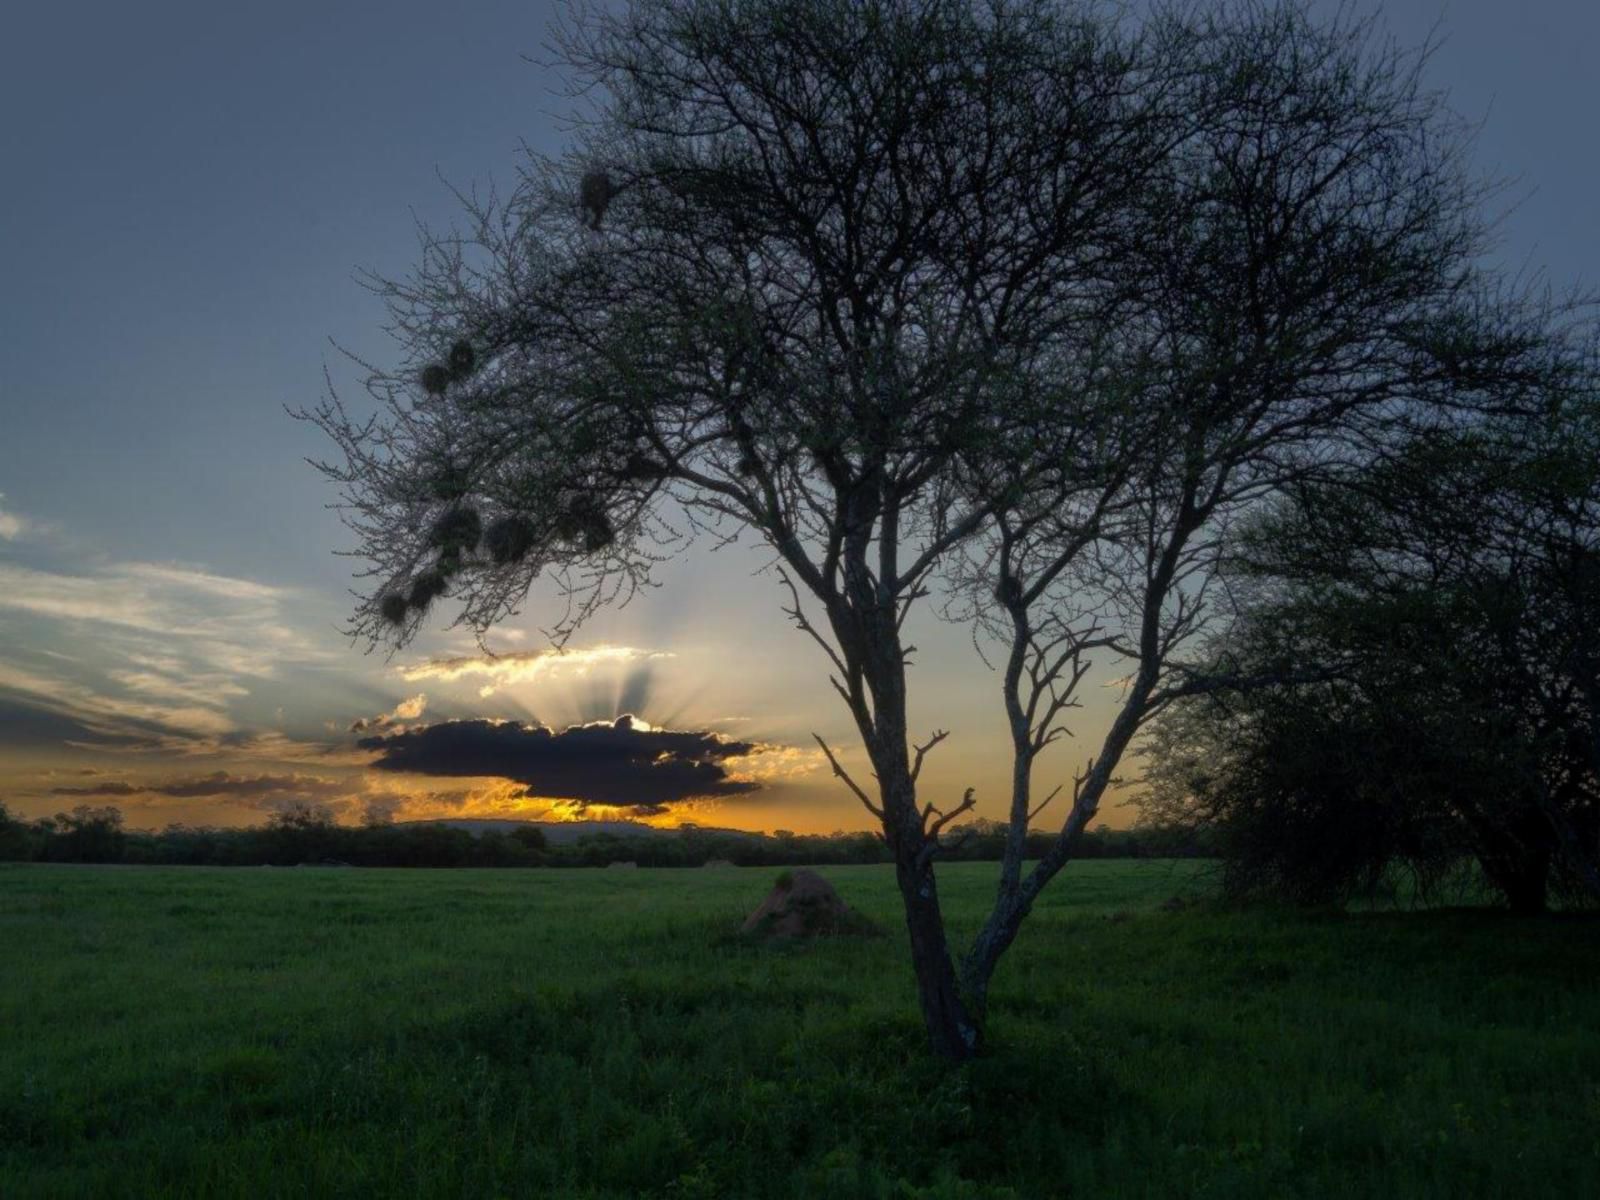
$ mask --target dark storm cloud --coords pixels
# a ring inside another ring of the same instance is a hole
[[[209,775],[147,784],[118,780],[108,780],[82,787],[59,787],[51,789],[54,795],[86,797],[154,794],[177,798],[202,798],[229,797],[245,801],[283,794],[326,797],[341,795],[350,789],[339,781],[312,776],[292,775],[239,776],[219,771]]]
[[[379,752],[373,767],[431,775],[500,777],[522,784],[537,797],[633,808],[641,816],[663,812],[672,803],[692,798],[734,795],[757,790],[759,783],[730,779],[725,763],[758,752],[756,744],[726,740],[713,733],[636,728],[630,716],[612,722],[575,726],[557,733],[544,726],[474,720],[444,722],[387,736],[360,739],[358,746]]]

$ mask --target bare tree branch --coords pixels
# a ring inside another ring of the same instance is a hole
[[[948,737],[948,731],[936,730],[926,743],[916,746],[910,776],[913,781],[919,778],[924,758],[928,752]],[[909,654],[912,648],[908,647],[906,653]]]
[[[813,733],[813,737],[829,761],[833,774],[844,782],[868,811],[881,822],[885,818],[882,809],[873,803],[865,792],[852,778],[839,762],[831,749],[820,735]]]

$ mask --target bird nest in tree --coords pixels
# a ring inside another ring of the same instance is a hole
[[[608,515],[599,503],[589,498],[579,498],[556,518],[553,532],[560,540],[590,553],[605,549],[615,541],[615,530]]]
[[[379,603],[379,611],[384,620],[393,625],[399,625],[403,623],[409,610],[409,604],[405,596],[398,593],[388,593],[382,597]]]
[[[447,579],[451,578],[460,573],[465,567],[465,562],[462,550],[458,547],[449,547],[441,550],[435,562],[435,571]]]
[[[468,491],[469,479],[465,470],[449,462],[442,462],[428,480],[428,489],[433,498],[449,501],[459,500]]]
[[[470,551],[476,547],[482,535],[482,524],[480,516],[474,508],[463,506],[453,508],[444,513],[435,523],[430,535],[430,542],[445,551]]]
[[[488,526],[484,536],[484,546],[493,562],[502,566],[520,561],[533,549],[537,541],[536,531],[529,519],[516,515],[508,515],[497,519]]]
[[[617,190],[610,177],[604,170],[595,169],[585,173],[580,182],[579,197],[581,205],[588,217],[589,227],[595,230],[600,229],[604,215]]]
[[[451,373],[444,365],[433,363],[424,367],[420,374],[420,381],[423,389],[428,395],[437,396],[441,395],[446,391],[451,380]]]
[[[429,570],[417,576],[413,581],[408,600],[410,607],[421,610],[427,608],[435,599],[444,594],[448,586],[446,576],[438,570]]]

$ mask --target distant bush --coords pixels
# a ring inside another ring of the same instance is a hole
[[[128,839],[123,827],[122,811],[113,806],[100,807],[80,805],[69,813],[60,813],[39,823],[44,836],[41,845],[44,852],[41,856],[47,861],[113,863],[123,861]]]
[[[32,839],[27,825],[13,817],[4,802],[0,800],[0,861],[26,860],[32,857]]]

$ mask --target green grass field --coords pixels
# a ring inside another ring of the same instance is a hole
[[[0,867],[0,1196],[659,1196],[663,1197],[1600,1196],[1600,922],[1573,918],[1531,922],[1464,912],[1310,915],[1160,907],[1169,897],[1208,891],[1194,864],[1076,863],[1051,888],[999,973],[991,1018],[992,1054],[958,1071],[926,1061],[888,867],[829,869],[844,898],[896,931],[890,938],[764,948],[729,935],[775,877],[774,871],[418,871]],[[945,869],[942,889],[958,937],[980,917],[995,867],[970,863]]]

